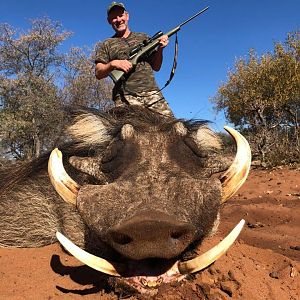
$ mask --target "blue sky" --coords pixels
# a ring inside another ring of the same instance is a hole
[[[143,1],[131,0],[123,1],[130,15],[130,27],[132,31],[141,31],[152,35],[161,29],[165,33],[208,5],[210,9],[182,28],[179,32],[179,53],[177,70],[172,82],[163,92],[171,107],[177,117],[207,119],[215,122],[214,129],[221,130],[226,121],[223,114],[215,114],[208,98],[215,95],[218,87],[222,82],[226,82],[228,70],[233,67],[236,58],[246,57],[250,48],[254,48],[259,54],[272,51],[274,42],[284,40],[288,32],[300,29],[300,0],[253,0],[249,1],[237,0],[202,1],[162,0]],[[46,16],[56,21],[60,21],[65,29],[73,32],[73,36],[64,43],[65,52],[71,47],[93,47],[96,42],[103,40],[114,33],[106,21],[106,8],[112,1],[88,0],[0,0],[0,23],[6,22],[15,27],[26,29],[29,25],[28,20],[34,18]],[[169,77],[170,70],[172,65],[175,37],[171,37],[169,45],[164,52],[164,63],[161,71],[155,75],[159,85],[163,86]]]

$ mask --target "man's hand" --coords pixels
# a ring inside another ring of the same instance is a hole
[[[167,46],[169,41],[169,40],[167,35],[164,35],[160,37],[159,42],[159,48],[163,48]]]
[[[102,79],[108,76],[110,72],[116,69],[120,70],[126,73],[128,73],[132,68],[133,67],[131,63],[127,60],[113,60],[113,61],[106,63],[108,64],[100,63],[100,62],[96,64],[95,71],[95,75],[98,80]]]
[[[110,62],[111,67],[114,69],[116,69],[124,71],[126,73],[127,73],[131,70],[133,66],[132,67],[132,63],[127,60],[114,60]]]

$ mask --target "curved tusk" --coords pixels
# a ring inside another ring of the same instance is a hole
[[[79,189],[80,189],[80,185],[75,182],[67,173],[64,168],[62,161],[62,155],[61,151],[56,148],[51,152],[48,163],[48,172],[51,182],[58,194],[62,197],[64,201],[76,205],[76,201]]]
[[[217,245],[205,253],[195,258],[188,261],[178,263],[178,269],[181,274],[190,274],[201,270],[205,268],[214,262],[224,254],[230,247],[234,242],[240,233],[246,221],[242,219],[230,233]]]
[[[233,137],[236,143],[237,151],[235,158],[232,164],[229,168],[220,178],[222,185],[223,189],[222,198],[221,202],[223,203],[233,195],[242,185],[245,181],[248,175],[250,169],[251,163],[251,150],[249,145],[246,139],[238,132],[235,129],[225,126],[225,130]]]
[[[85,251],[80,248],[73,243],[63,235],[59,232],[56,232],[56,236],[59,241],[64,248],[80,261],[90,267],[96,270],[109,275],[117,276],[121,276],[116,270],[112,264],[104,259],[100,258]]]

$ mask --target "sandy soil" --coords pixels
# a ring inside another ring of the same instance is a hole
[[[291,170],[283,168],[270,171],[262,170],[252,170],[247,181],[237,195],[232,198],[223,209],[221,223],[218,233],[203,244],[199,250],[199,254],[221,240],[242,218],[246,219],[246,224],[238,240],[228,252],[214,264],[188,281],[184,281],[179,284],[161,286],[157,295],[153,299],[226,299],[261,300],[265,299],[292,300],[300,299],[300,170]],[[74,258],[64,253],[58,244],[36,249],[0,249],[0,299],[115,299],[126,298],[126,294],[116,294],[107,288],[104,276],[84,266]],[[143,296],[132,296],[127,299],[148,299]]]

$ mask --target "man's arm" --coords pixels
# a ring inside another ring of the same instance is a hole
[[[162,65],[163,59],[163,50],[168,44],[168,36],[166,35],[164,35],[160,37],[159,41],[159,45],[156,52],[153,55],[151,61],[151,66],[154,71],[159,71]]]
[[[113,60],[105,64],[100,62],[96,63],[95,71],[95,75],[98,80],[102,79],[108,76],[110,72],[116,69],[124,71],[125,73],[129,72],[132,68],[132,63],[127,60]]]

